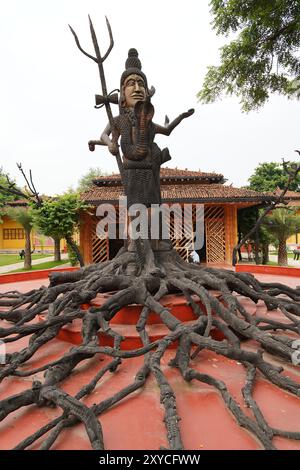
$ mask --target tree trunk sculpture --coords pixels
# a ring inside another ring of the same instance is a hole
[[[25,336],[31,337],[26,348],[7,357],[7,363],[0,368],[0,381],[13,376],[31,376],[41,370],[45,371],[43,382],[33,381],[32,386],[17,395],[10,396],[0,402],[0,421],[22,407],[31,405],[44,406],[56,405],[62,409],[62,415],[51,421],[17,445],[17,449],[29,448],[38,438],[46,435],[41,448],[50,449],[65,428],[82,421],[93,449],[104,449],[105,441],[99,416],[121,400],[144,386],[150,375],[154,376],[160,390],[160,399],[165,411],[164,421],[170,449],[183,449],[183,444],[176,405],[176,396],[161,367],[161,360],[168,346],[177,339],[178,345],[169,367],[176,367],[185,381],[199,381],[213,386],[220,394],[226,406],[241,427],[253,434],[265,449],[274,449],[273,437],[279,436],[300,440],[300,432],[277,429],[268,423],[253,395],[253,388],[259,376],[295,396],[300,397],[300,383],[265,357],[267,353],[281,359],[282,363],[291,364],[294,352],[293,341],[300,336],[300,288],[294,289],[281,284],[260,282],[250,274],[210,268],[184,262],[175,250],[160,240],[141,239],[128,241],[113,260],[84,267],[75,272],[52,273],[48,287],[33,290],[25,294],[10,292],[0,295],[1,319],[11,322],[12,326],[0,328],[0,338],[5,342],[11,342]],[[97,143],[106,144],[111,152],[117,156],[126,194],[131,204],[138,201],[147,206],[160,201],[159,181],[159,166],[170,157],[167,149],[161,151],[154,142],[156,132],[169,134],[182,119],[192,114],[192,110],[184,113],[164,128],[152,122],[153,110],[146,78],[140,69],[140,63],[135,50],[131,50],[121,81],[120,115],[115,118],[108,112],[110,121],[100,141],[90,141],[89,145],[92,150]],[[251,417],[242,409],[223,382],[210,375],[201,373],[191,366],[191,358],[201,361],[202,350],[208,350],[241,363],[246,371],[246,380],[242,390],[245,404],[251,411]],[[25,371],[24,367],[41,347],[57,336],[61,328],[75,319],[82,319],[82,344],[71,348],[66,355],[38,369]],[[105,400],[90,407],[82,403],[82,398],[91,393],[104,375],[109,371],[113,373],[122,367],[123,362],[142,355],[145,359],[133,382]],[[121,308],[136,303],[143,307],[136,327],[144,347],[129,351],[122,350],[122,338],[109,322]],[[98,352],[111,357],[110,363],[99,370],[95,377],[73,397],[59,387],[69,377],[82,361],[93,358]],[[197,317],[193,323],[186,324],[177,319],[160,301],[168,293],[181,293]],[[253,316],[243,307],[239,296],[245,296],[255,303],[263,302],[269,310],[280,309],[284,318],[278,321]],[[169,332],[161,339],[151,342],[147,332],[147,321],[151,311],[158,315]],[[101,307],[91,307],[86,311],[82,309],[82,304],[89,304],[98,294],[107,292],[111,294]],[[98,344],[98,334],[102,330],[113,338],[114,347],[105,347]],[[91,23],[91,29],[97,57],[87,55],[98,63],[102,75],[102,64],[111,49],[101,58]],[[215,341],[210,334],[213,327],[217,327],[226,338],[222,341]],[[245,339],[255,340],[258,350],[248,350],[242,346]],[[111,97],[104,88],[104,96],[97,99],[110,109]],[[31,322],[42,312],[47,314],[42,322]],[[124,157],[119,156],[118,138]],[[220,294],[215,298],[210,290],[217,290]],[[200,308],[195,299],[199,299],[204,307]],[[77,45],[81,47],[75,34]]]

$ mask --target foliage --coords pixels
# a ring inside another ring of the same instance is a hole
[[[238,228],[239,238],[242,239],[252,228],[255,224],[258,217],[258,209],[255,207],[249,207],[238,210]]]
[[[246,236],[255,225],[263,209],[259,209],[256,207],[247,207],[249,208],[240,209],[238,212],[238,226],[239,240]],[[257,260],[264,263],[265,259],[264,259],[268,252],[268,244],[276,244],[276,237],[271,233],[262,225],[260,225],[257,230],[258,230],[258,239],[259,243],[257,248],[258,252],[262,254],[262,260]],[[251,243],[254,248],[256,245],[256,238],[254,233],[247,241],[247,243]]]
[[[40,208],[34,209],[34,215],[36,223],[43,234],[55,238],[61,239],[72,235],[75,229],[78,228],[80,211],[88,207],[80,198],[78,194],[74,193],[68,193],[70,194],[65,194],[54,199],[44,200],[43,204]]]
[[[291,98],[300,96],[300,60],[299,56],[300,34],[300,0],[211,0],[210,4],[213,17],[213,26],[219,36],[233,34],[235,38],[221,48],[221,65],[209,67],[201,90],[198,94],[199,99],[206,103],[213,102],[224,93],[228,95],[235,95],[241,98],[242,109],[247,112],[260,107],[268,100],[270,93],[278,92]]]
[[[14,207],[7,209],[6,212],[11,219],[15,220],[20,224],[21,224],[25,231],[31,232],[32,229],[34,225],[34,220],[33,211],[31,207]]]
[[[102,171],[101,168],[97,167],[98,168],[89,168],[88,172],[80,178],[79,182],[78,183],[77,191],[80,193],[84,192],[90,189],[93,183],[93,180],[98,177],[107,175],[107,173]]]
[[[12,195],[8,194],[3,191],[0,190],[0,223],[1,221],[1,215],[3,216],[5,212],[4,208],[7,203],[15,199],[16,199],[16,197]],[[0,166],[0,185],[4,187],[4,188],[8,187],[8,184],[6,176],[3,172],[2,168]]]
[[[297,208],[282,207],[275,210],[264,220],[263,225],[266,229],[268,233],[272,234],[278,241],[278,264],[281,266],[286,266],[288,263],[286,241],[290,236],[300,231],[300,216],[297,215]]]
[[[267,230],[270,233],[275,236],[278,241],[285,241],[292,235],[300,231],[300,217],[297,213],[297,208],[282,207],[277,209],[273,211],[271,215],[267,216],[263,223],[263,225]]]
[[[277,187],[283,189],[286,187],[288,179],[288,174],[284,170],[282,164],[275,162],[265,162],[259,164],[256,168],[253,173],[248,180],[250,184],[248,188],[258,191],[274,191]],[[295,179],[291,183],[289,189],[293,191],[300,191],[300,174],[298,174]],[[296,162],[292,162],[289,164],[293,164]]]
[[[35,225],[34,220],[33,211],[32,207],[15,207],[7,210],[8,215],[13,219],[23,226],[25,233],[25,249],[24,264],[24,268],[28,270],[31,269],[32,262],[31,253],[32,255],[31,248],[31,241],[30,237],[31,231],[34,225]]]

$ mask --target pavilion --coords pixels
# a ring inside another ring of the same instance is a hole
[[[274,200],[274,193],[262,193],[247,189],[236,188],[231,185],[226,185],[226,180],[222,174],[193,171],[187,169],[169,168],[165,167],[160,171],[162,202],[171,205],[177,203],[181,205],[186,204],[191,204],[194,222],[188,238],[184,237],[180,240],[172,240],[173,245],[184,259],[188,258],[190,243],[194,235],[196,211],[196,204],[204,204],[204,246],[198,253],[200,257],[200,261],[209,264],[231,264],[232,251],[237,241],[237,218],[238,210],[247,207],[264,205]],[[124,195],[120,175],[114,174],[107,176],[99,177],[93,181],[93,185],[90,190],[82,194],[82,198],[91,205],[92,209],[85,212],[82,216],[80,236],[82,253],[86,264],[103,261],[113,258],[124,240],[111,240],[107,237],[99,238],[96,233],[96,227],[99,219],[96,215],[96,209],[100,204],[107,203],[113,204],[118,211],[119,196]]]

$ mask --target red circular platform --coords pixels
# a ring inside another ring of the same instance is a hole
[[[134,304],[123,308],[111,319],[110,324],[113,330],[125,338],[121,345],[121,349],[125,350],[136,349],[143,346],[142,342],[136,328],[142,309],[141,305]],[[160,303],[168,309],[177,318],[181,321],[187,323],[193,323],[198,319],[192,309],[187,303],[186,299],[181,295],[176,295],[167,295],[160,300]],[[151,342],[158,340],[170,332],[165,325],[161,323],[160,316],[151,311],[147,320],[147,324],[146,328]],[[82,344],[82,338],[81,332],[82,324],[82,320],[78,319],[69,324],[65,325],[60,331],[58,335],[59,339],[75,344]],[[89,304],[85,304],[81,307],[86,310],[90,307],[101,307],[107,301],[111,294],[98,294],[96,298]],[[103,333],[99,333],[99,343],[103,346],[113,346],[113,338]],[[212,327],[211,336],[217,340],[223,340],[225,336],[218,330]],[[194,300],[204,312],[205,308],[195,295]],[[211,294],[217,296],[221,294],[217,291],[211,291]],[[172,348],[176,347],[177,342],[173,342],[170,346]]]

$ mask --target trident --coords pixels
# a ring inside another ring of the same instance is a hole
[[[89,20],[90,30],[93,43],[95,51],[96,57],[93,56],[86,52],[81,46],[77,35],[71,26],[69,24],[69,27],[75,39],[76,44],[80,51],[85,55],[97,63],[98,67],[102,90],[102,95],[95,95],[96,104],[95,108],[100,108],[104,106],[106,110],[112,133],[114,130],[114,122],[110,104],[118,104],[118,94],[114,92],[119,90],[113,90],[111,93],[107,94],[107,89],[105,76],[103,64],[113,48],[114,42],[111,27],[107,17],[105,17],[109,35],[110,39],[110,44],[106,52],[102,58],[95,31],[90,16],[88,16]],[[118,152],[116,158],[119,170],[121,177],[123,174],[123,166],[120,154],[118,149]]]

